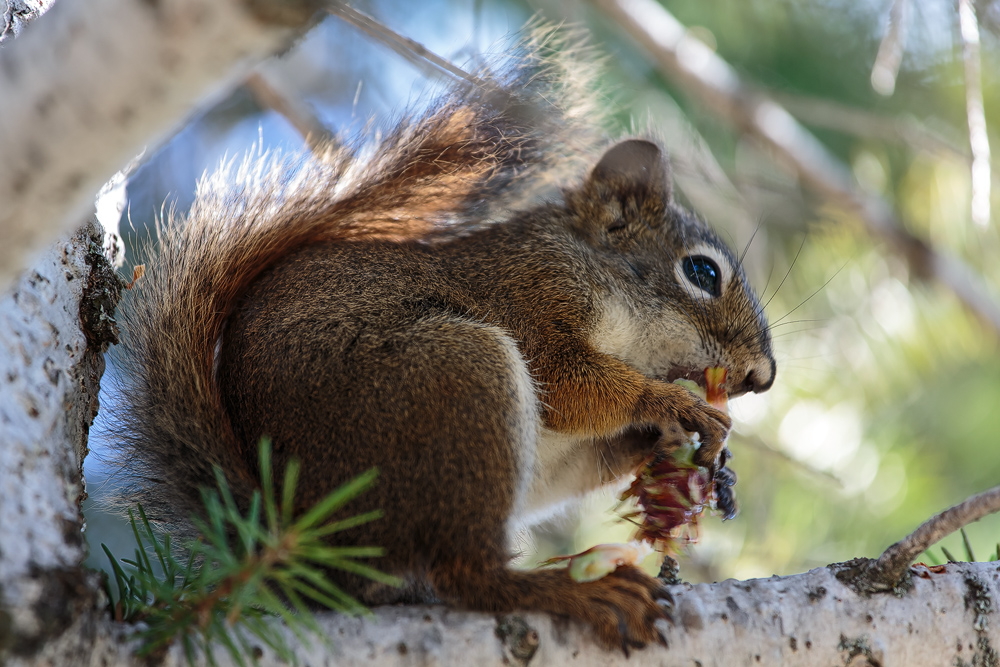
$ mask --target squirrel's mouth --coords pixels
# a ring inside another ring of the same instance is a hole
[[[704,369],[698,369],[683,367],[675,367],[671,368],[665,376],[658,378],[670,383],[676,380],[681,379],[692,381],[698,385],[703,389],[708,390]]]
[[[670,369],[665,377],[659,378],[671,383],[679,379],[691,381],[700,387],[713,402],[720,400],[725,401],[726,397],[732,398],[746,393],[746,389],[738,389],[730,392],[726,380],[728,373],[725,367],[713,367],[697,369],[696,368],[675,366]]]

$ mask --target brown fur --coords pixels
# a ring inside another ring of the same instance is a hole
[[[707,227],[672,203],[666,163],[654,143],[632,140],[608,150],[583,184],[565,191],[560,200],[502,218],[501,210],[529,199],[537,183],[555,180],[574,155],[587,155],[597,132],[586,121],[585,94],[571,84],[558,62],[540,58],[535,49],[507,76],[492,76],[482,89],[453,93],[422,118],[401,123],[365,162],[357,149],[331,149],[328,160],[295,165],[264,159],[245,163],[236,174],[224,171],[200,191],[186,222],[167,225],[158,256],[126,310],[128,382],[122,438],[138,480],[133,490],[157,519],[176,522],[199,510],[198,487],[213,484],[211,465],[220,465],[244,505],[257,484],[254,461],[261,436],[273,438],[277,471],[294,457],[303,462],[297,503],[303,509],[372,465],[380,469],[378,486],[351,504],[350,513],[381,508],[384,519],[337,534],[338,542],[384,546],[388,554],[372,564],[409,580],[409,592],[392,591],[344,573],[330,575],[368,604],[411,597],[428,587],[445,602],[490,612],[536,609],[573,616],[590,624],[605,645],[629,647],[654,641],[664,591],[656,580],[630,567],[586,585],[573,582],[563,571],[515,571],[508,568],[510,532],[526,514],[626,473],[655,447],[670,448],[680,428],[701,433],[704,463],[714,463],[730,424],[728,417],[667,380],[718,364],[730,368],[733,392],[767,389],[775,373],[766,321],[733,256]],[[679,283],[674,269],[692,247],[702,247],[727,263],[723,293],[711,300]]]

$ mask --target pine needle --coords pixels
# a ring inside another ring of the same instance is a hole
[[[274,489],[270,443],[264,439],[259,446],[261,490],[255,493],[245,514],[240,510],[221,471],[216,471],[217,489],[203,491],[206,519],[194,521],[202,536],[180,556],[174,552],[169,535],[158,535],[140,505],[129,516],[137,547],[133,559],[116,559],[107,547],[101,544],[111,563],[117,596],[109,580],[106,585],[115,621],[144,622],[146,627],[138,632],[140,657],[158,655],[179,642],[189,663],[196,662],[199,652],[211,665],[216,662],[212,646],[221,646],[237,665],[257,663],[253,639],[270,647],[281,660],[297,662],[279,626],[267,618],[278,616],[298,639],[307,645],[309,635],[317,636],[320,629],[310,606],[316,603],[344,613],[367,613],[364,606],[329,580],[324,573],[332,569],[350,572],[387,585],[400,585],[399,580],[361,561],[382,555],[381,548],[361,546],[332,546],[323,539],[333,533],[380,518],[381,511],[372,511],[329,522],[331,516],[373,484],[378,472],[373,468],[332,492],[295,520],[293,513],[299,466],[294,460],[287,465],[279,503]]]

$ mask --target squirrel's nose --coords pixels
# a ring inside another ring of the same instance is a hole
[[[774,358],[768,358],[750,370],[748,372],[740,387],[739,393],[752,392],[759,393],[768,390],[773,384],[776,373],[776,364]]]

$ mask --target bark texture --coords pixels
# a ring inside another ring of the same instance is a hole
[[[116,279],[102,259],[100,229],[91,222],[68,239],[53,246],[12,288],[0,296],[0,440],[4,449],[0,461],[0,655],[30,655],[71,624],[80,613],[93,611],[95,576],[79,567],[86,554],[80,505],[86,493],[81,464],[87,452],[87,434],[98,407],[99,380],[104,368],[103,352],[114,335],[113,320],[109,320],[117,297]],[[81,315],[94,325],[86,332]]]
[[[16,38],[26,26],[39,16],[45,12],[54,4],[55,0],[3,0],[0,5],[3,9],[2,18],[2,24],[0,24],[0,45],[6,40]]]
[[[788,667],[823,665],[927,667],[945,665],[997,665],[1000,646],[1000,620],[996,612],[1000,587],[999,563],[948,564],[944,572],[913,577],[909,591],[868,597],[855,593],[849,585],[854,564],[823,568],[788,577],[671,587],[676,601],[675,624],[662,626],[669,647],[652,646],[630,653],[602,651],[582,626],[545,615],[515,615],[499,618],[438,608],[397,607],[376,610],[374,619],[323,618],[322,627],[333,646],[299,651],[302,664],[350,666],[377,664],[382,666],[467,665],[486,667],[509,665],[573,665],[579,667],[648,667],[668,665],[699,665],[706,667],[781,665]]]
[[[805,667],[834,665],[884,667],[994,666],[998,664],[1000,567],[997,563],[949,564],[942,572],[914,577],[909,591],[864,597],[838,579],[837,572],[851,573],[850,564],[817,569],[799,576],[672,587],[677,603],[674,626],[662,625],[669,647],[653,646],[629,654],[601,650],[584,627],[566,620],[538,614],[501,616],[462,612],[437,606],[386,607],[374,610],[372,618],[348,618],[327,613],[319,618],[326,641],[296,648],[299,665],[422,667],[454,665],[488,667],[571,665],[578,667],[659,667],[667,665],[700,665],[704,667],[770,666]],[[15,660],[12,665],[42,664],[128,667],[148,664],[134,658],[126,629],[94,615],[82,616],[76,625],[31,661]],[[188,664],[176,646],[157,665],[179,667]],[[262,645],[259,664],[265,667],[284,664]],[[214,652],[220,666],[234,665],[221,646]]]

